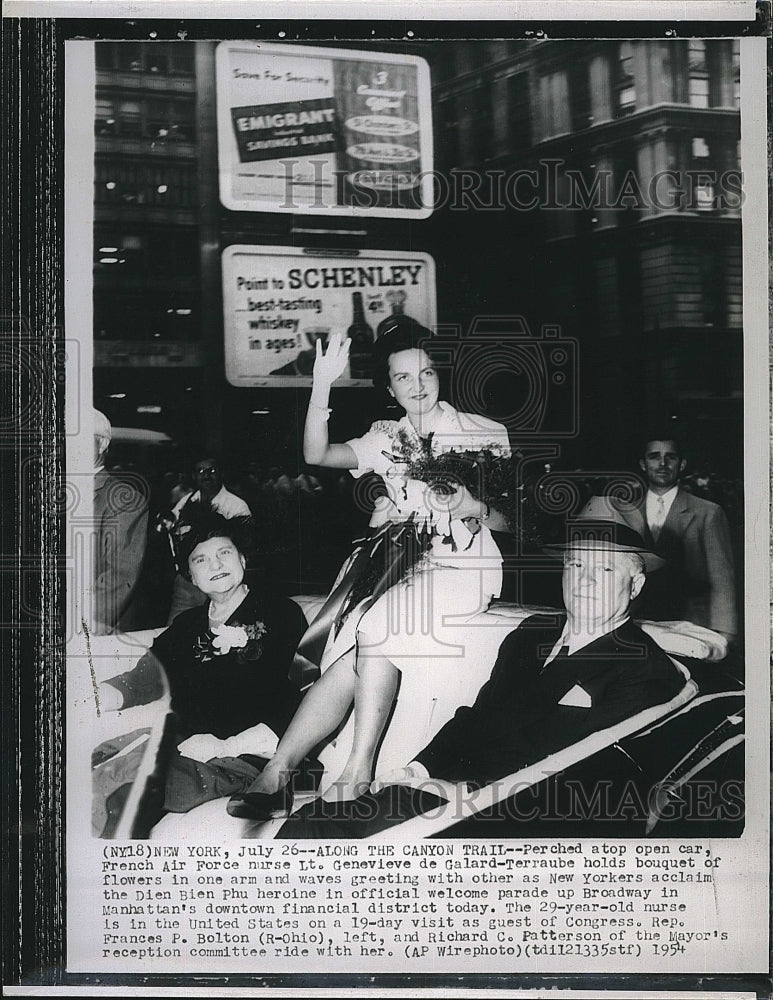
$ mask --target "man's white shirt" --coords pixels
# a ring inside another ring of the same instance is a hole
[[[568,648],[568,655],[571,656],[589,644],[620,627],[628,621],[629,617],[627,616],[621,619],[611,622],[590,632],[582,631],[573,631],[567,621],[561,636],[546,659],[543,668],[547,666],[553,661],[564,646]]]
[[[667,517],[678,491],[678,486],[674,486],[661,496],[651,490],[647,491],[645,503],[647,524],[651,527],[658,524],[658,515],[659,499],[663,500],[663,522]],[[662,528],[662,521],[658,527]]]

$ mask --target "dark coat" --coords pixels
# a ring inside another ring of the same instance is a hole
[[[571,656],[560,655],[545,667],[545,661],[563,632],[564,615],[532,615],[503,641],[489,681],[483,686],[473,706],[460,708],[416,759],[426,767],[431,777],[479,786],[493,782],[578,741],[592,733],[614,725],[649,707],[668,702],[684,687],[685,679],[666,654],[631,622],[589,644]],[[435,808],[444,808],[444,800],[432,791],[430,782],[426,789],[395,785],[338,807],[316,800],[289,817],[276,836],[283,839],[363,838]]]
[[[599,730],[607,728],[651,706],[667,702],[683,688],[685,679],[667,656],[647,635],[630,622],[603,636],[569,656],[562,655],[544,667],[544,662],[562,633],[565,617],[536,615],[528,619],[503,641],[489,681],[484,685],[472,707],[462,707],[417,757],[434,778],[482,785],[505,776]]]
[[[147,703],[161,696],[164,689],[159,667],[163,669],[169,684],[172,710],[175,716],[178,743],[194,734],[210,734],[225,740],[263,721],[281,737],[300,702],[301,694],[288,678],[288,671],[298,642],[306,627],[305,617],[297,604],[287,598],[262,597],[252,590],[227,621],[227,625],[265,625],[266,634],[242,650],[234,649],[223,655],[211,656],[211,636],[208,632],[208,606],[204,605],[181,613],[167,629],[157,637],[151,648],[130,671],[106,681],[124,694],[124,707]]]
[[[94,474],[94,502],[95,544],[94,611],[91,630],[97,634],[129,631],[142,625],[137,614],[137,586],[145,554],[147,541],[148,509],[147,487],[138,477],[118,476],[103,469]]]

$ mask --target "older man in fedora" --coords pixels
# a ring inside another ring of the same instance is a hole
[[[566,614],[538,614],[528,618],[502,642],[492,673],[471,707],[463,706],[406,768],[390,776],[394,787],[344,805],[314,802],[289,818],[280,832],[279,837],[362,837],[374,833],[390,824],[430,810],[443,800],[414,786],[423,779],[440,779],[480,787],[650,707],[670,701],[683,687],[686,679],[659,646],[629,619],[629,605],[645,585],[645,573],[663,563],[631,528],[618,522],[595,520],[570,523],[566,544],[552,547],[563,555],[562,585]]]

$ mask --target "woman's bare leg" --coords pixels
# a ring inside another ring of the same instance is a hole
[[[344,770],[335,782],[325,791],[323,798],[329,801],[343,801],[355,799],[366,792],[371,781],[376,750],[395,697],[399,673],[393,663],[385,657],[367,653],[367,646],[359,649],[354,697],[354,732],[352,748]]]
[[[292,771],[309,751],[338,727],[352,703],[355,693],[356,678],[349,656],[343,656],[324,672],[307,692],[279,743],[276,753],[250,787],[249,792],[273,793],[286,784]]]

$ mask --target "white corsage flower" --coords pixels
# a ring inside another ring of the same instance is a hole
[[[214,636],[212,645],[216,655],[225,655],[232,649],[242,649],[247,645],[248,637],[246,629],[242,626],[219,625],[212,628]]]

